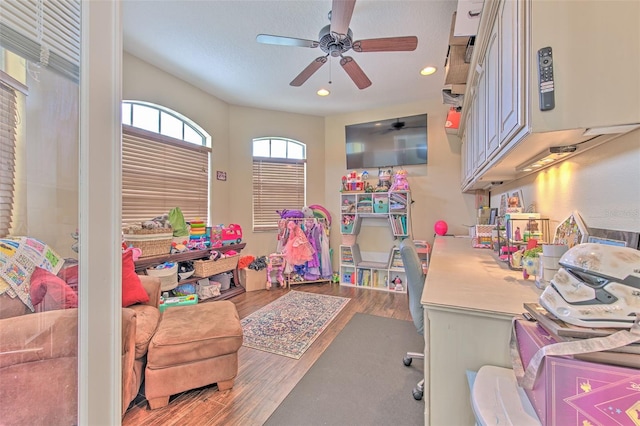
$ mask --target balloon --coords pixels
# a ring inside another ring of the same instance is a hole
[[[443,236],[447,233],[448,229],[448,226],[446,222],[442,220],[440,220],[435,223],[434,227],[435,233],[441,236]]]

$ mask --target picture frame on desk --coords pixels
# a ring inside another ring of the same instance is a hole
[[[555,231],[553,244],[564,244],[571,248],[577,244],[584,243],[588,241],[589,234],[585,225],[577,211],[573,211],[569,216],[559,224]]]
[[[489,225],[496,225],[496,223],[498,215],[498,208],[491,208],[490,210]]]

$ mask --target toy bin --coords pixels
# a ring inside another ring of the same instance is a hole
[[[373,201],[373,212],[376,213],[388,213],[389,211],[389,200],[387,195],[386,192],[383,196],[375,195],[374,194]]]
[[[341,227],[341,232],[345,234],[351,234],[353,231],[353,223],[350,223],[346,224],[342,224]]]
[[[147,275],[159,277],[161,282],[161,290],[166,291],[174,289],[178,284],[178,264],[175,262],[171,263],[167,263],[159,265],[154,268],[148,268],[146,271]]]
[[[258,271],[247,268],[239,269],[239,276],[240,284],[244,287],[247,292],[251,291],[262,290],[266,288],[267,280],[267,269],[258,270]]]
[[[222,273],[210,277],[209,280],[215,282],[220,283],[220,290],[223,291],[227,290],[230,288],[230,284],[232,275],[232,273]]]

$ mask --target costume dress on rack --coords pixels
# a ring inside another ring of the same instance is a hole
[[[294,221],[290,221],[286,224],[289,231],[289,235],[285,245],[283,253],[287,262],[288,266],[302,265],[313,258],[315,252],[301,228]]]

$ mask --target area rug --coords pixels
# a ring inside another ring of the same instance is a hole
[[[264,426],[363,425],[396,425],[401,426],[424,425],[425,401],[415,401],[411,391],[424,376],[423,360],[414,360],[409,368],[404,365],[403,358],[407,351],[423,352],[425,338],[418,334],[413,322],[364,314],[356,313],[334,340],[278,407],[266,422]]]
[[[291,291],[241,320],[244,334],[243,346],[286,356],[298,360],[315,340],[349,301],[349,298],[311,293],[299,291]]]

